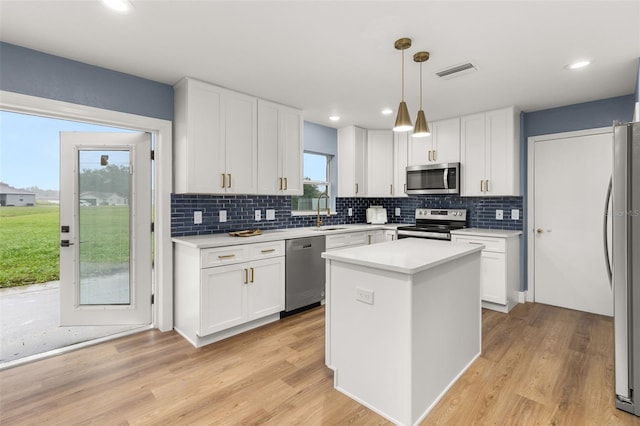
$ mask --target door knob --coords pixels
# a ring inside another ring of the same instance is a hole
[[[543,229],[539,228],[537,228],[536,231],[538,234],[543,233]]]

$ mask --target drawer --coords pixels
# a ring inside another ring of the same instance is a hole
[[[452,242],[458,242],[476,244],[482,244],[485,246],[484,250],[487,251],[505,253],[506,248],[505,238],[477,237],[452,235]]]
[[[249,260],[252,260],[264,258],[269,258],[283,256],[285,255],[285,245],[284,241],[274,241],[274,242],[251,244],[247,246],[249,250],[248,257]]]
[[[361,232],[348,233],[344,233],[331,235],[326,235],[326,250],[358,245],[362,245],[367,244],[367,237],[366,232],[359,231]]]
[[[203,249],[201,251],[201,268],[205,268],[242,262],[246,261],[248,257],[248,251],[245,245],[238,245],[236,246],[231,246]]]

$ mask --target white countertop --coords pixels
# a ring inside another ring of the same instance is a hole
[[[425,239],[408,238],[383,243],[329,251],[322,254],[322,258],[348,263],[407,274],[413,274],[468,255],[482,250],[485,246]]]
[[[347,224],[343,225],[330,225],[321,227],[318,231],[316,227],[294,228],[287,228],[271,230],[264,230],[262,235],[247,237],[233,237],[225,233],[180,237],[173,237],[172,242],[198,249],[265,242],[315,236],[324,235],[329,235],[361,231],[391,229],[395,230],[398,226],[402,226],[407,224],[381,224],[377,225],[365,224]],[[333,230],[326,230],[326,228],[341,228]]]
[[[500,230],[494,229],[472,228],[463,228],[465,229],[454,230],[450,233],[454,235],[469,236],[488,237],[501,238],[505,238],[514,237],[522,234],[522,231],[514,230]]]

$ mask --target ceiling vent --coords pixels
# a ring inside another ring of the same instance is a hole
[[[477,68],[473,63],[469,62],[464,64],[453,66],[446,69],[440,71],[435,74],[441,78],[448,79],[476,72]]]

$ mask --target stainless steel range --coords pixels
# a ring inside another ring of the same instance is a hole
[[[450,230],[461,229],[466,227],[466,210],[462,209],[416,209],[415,216],[416,224],[412,226],[404,226],[398,227],[398,239],[405,238],[423,238],[428,239],[451,240]]]

